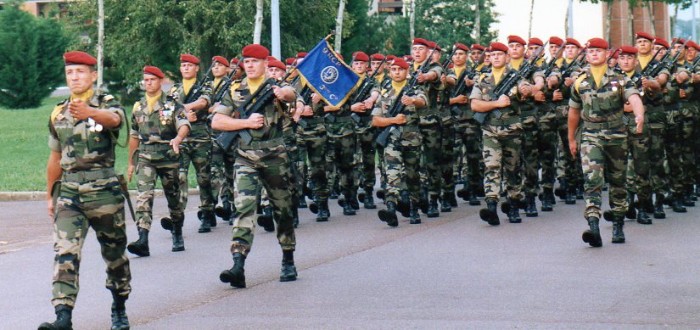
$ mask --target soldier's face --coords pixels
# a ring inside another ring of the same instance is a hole
[[[453,63],[454,61],[455,66],[464,66],[466,63],[467,57],[467,53],[463,50],[456,50],[452,58]]]
[[[228,73],[228,67],[216,61],[212,67],[212,75],[217,78],[218,78],[222,77]]]
[[[654,59],[658,60],[662,60],[661,59],[665,54],[667,51],[668,50],[664,47],[660,45],[653,45],[654,53],[658,52],[657,57]]]
[[[525,49],[523,45],[519,43],[515,42],[513,42],[508,44],[509,50],[509,55],[511,59],[519,59],[523,57]]]
[[[636,62],[636,56],[628,54],[622,54],[618,56],[617,63],[621,69],[625,72],[631,72],[635,70]]]
[[[672,55],[674,55],[679,52],[682,52],[683,50],[683,45],[678,43],[677,43],[673,45],[672,51]],[[680,57],[679,55],[679,58],[682,58],[683,54],[682,53]]]
[[[436,50],[432,54],[432,62],[439,63],[441,58],[442,54],[441,52]]]
[[[379,67],[382,62],[383,61],[371,61],[370,69],[370,73],[373,74]]]
[[[569,45],[565,45],[565,48],[564,53],[566,58],[569,59],[575,59],[579,52],[579,48],[578,47],[574,45],[568,44]]]
[[[488,65],[491,64],[491,52],[486,52],[486,53],[484,57],[484,63]]]
[[[85,92],[91,88],[97,79],[97,72],[89,66],[85,65],[67,65],[64,70],[66,77],[66,82],[72,94],[80,94]]]
[[[427,57],[427,47],[423,45],[413,45],[411,54],[413,59],[416,63],[421,63],[425,61]]]
[[[527,55],[528,58],[532,56],[533,56],[534,53],[537,52],[538,49],[542,47],[543,46],[535,45],[530,45],[532,46],[528,46]]]
[[[607,59],[607,51],[606,49],[596,48],[588,48],[586,52],[586,58],[588,62],[592,65],[596,66],[600,65],[605,64],[605,63]]]
[[[244,69],[247,77],[252,79],[256,79],[264,76],[266,72],[267,62],[266,60],[254,58],[244,58]]]
[[[199,69],[199,66],[195,64],[187,62],[182,62],[180,65],[180,71],[183,79],[191,79],[196,78],[197,73]]]
[[[551,44],[550,42],[549,47],[549,52],[552,57],[556,55],[560,48],[561,47],[555,44]]]
[[[646,55],[650,53],[652,49],[652,43],[648,39],[642,38],[638,38],[635,42],[635,46],[640,54],[642,55]]]
[[[470,54],[469,55],[471,60],[476,63],[479,59],[480,55],[481,57],[482,51],[480,50],[471,50]]]
[[[508,57],[506,53],[501,51],[494,51],[490,53],[490,60],[493,67],[498,69],[504,67],[506,64]]]
[[[270,77],[278,80],[283,78],[286,72],[283,70],[277,67],[268,67],[267,72],[268,77]]]
[[[143,85],[145,90],[148,95],[154,95],[158,93],[161,89],[161,87],[162,79],[159,78],[153,75],[148,74],[144,74],[143,77]]]
[[[697,54],[697,50],[693,47],[688,47],[690,48],[686,48],[686,60],[689,61],[693,61],[695,58]]]
[[[366,72],[368,67],[368,63],[363,61],[353,61],[352,64],[352,69],[358,74],[362,74]]]
[[[392,65],[390,69],[390,75],[392,79],[396,82],[401,82],[405,80],[406,80],[407,76],[408,70],[402,68],[396,65]]]

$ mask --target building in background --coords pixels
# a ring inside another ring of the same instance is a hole
[[[618,47],[622,45],[634,45],[634,33],[641,31],[647,32],[655,36],[659,36],[668,40],[670,36],[670,26],[669,5],[664,3],[655,1],[651,2],[637,2],[641,5],[631,8],[627,0],[614,0],[611,4],[602,4],[603,25],[604,35],[610,43],[611,47]]]

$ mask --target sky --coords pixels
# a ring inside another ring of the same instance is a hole
[[[529,16],[531,1],[527,0],[495,0],[494,11],[501,15],[497,18],[501,21],[491,27],[498,32],[498,41],[506,42],[508,35],[515,34],[527,39],[529,24]],[[554,35],[564,38],[566,13],[568,4],[568,0],[535,0],[533,19],[532,36],[546,41],[549,37]],[[581,3],[575,0],[573,13],[574,19],[573,37],[583,43],[592,37],[602,37],[603,33],[602,21],[603,17],[602,8],[600,4]]]

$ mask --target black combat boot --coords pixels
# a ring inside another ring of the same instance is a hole
[[[57,305],[55,308],[55,313],[57,317],[55,321],[51,323],[45,322],[41,324],[38,328],[40,330],[72,330],[72,313],[73,307],[66,305]]]
[[[470,189],[470,193],[468,196],[468,202],[470,206],[477,206],[481,205],[480,201],[478,199],[479,195],[478,190],[481,189],[483,190],[483,187],[476,186],[472,186]]]
[[[404,190],[400,192],[400,197],[396,208],[398,212],[400,212],[403,217],[408,218],[410,214],[410,195],[408,191]]]
[[[527,217],[537,217],[538,215],[537,209],[536,207],[535,196],[533,195],[527,195],[526,198],[525,213]]]
[[[351,198],[355,198],[349,193],[345,193],[344,196],[344,200],[342,200],[342,204],[340,200],[339,199],[339,203],[343,208],[343,214],[347,216],[352,216],[356,215],[356,211],[354,207],[352,205]]]
[[[628,191],[627,193],[627,197],[628,207],[625,217],[632,220],[637,218],[637,213],[635,199],[635,194],[632,192]]]
[[[576,186],[575,191],[575,198],[578,200],[583,200],[584,198],[584,188],[583,183],[580,183]]]
[[[160,221],[161,225],[162,228],[168,231],[172,231],[173,229],[173,219],[170,218],[172,217],[162,217]]]
[[[426,214],[428,218],[434,218],[439,216],[438,205],[438,197],[436,196],[430,196],[430,200]]]
[[[292,214],[293,226],[294,228],[298,228],[299,224],[299,221],[298,208],[292,208]],[[273,219],[274,221],[274,216]]]
[[[582,236],[582,240],[587,243],[592,247],[602,247],[602,239],[600,235],[599,222],[599,218],[591,216],[586,219],[589,225],[589,229],[583,232]]]
[[[419,213],[419,208],[416,201],[411,201],[410,205],[409,222],[411,224],[420,224],[421,222],[420,216]]]
[[[566,200],[566,195],[568,191],[568,185],[566,180],[564,179],[560,179],[559,182],[559,186],[555,189],[554,190],[554,195],[558,197],[562,200]]]
[[[500,224],[500,221],[497,213],[497,209],[498,201],[495,199],[486,199],[487,208],[481,209],[479,214],[481,219],[487,223],[492,226],[496,226]]]
[[[377,208],[374,202],[371,189],[365,189],[365,191],[364,195],[362,199],[363,201],[363,205],[365,209],[375,209]]]
[[[649,200],[641,200],[641,198],[638,202],[639,209],[637,213],[637,217],[636,219],[639,224],[649,225],[652,224],[652,220],[647,213],[650,207],[651,201]]]
[[[612,243],[618,244],[621,243],[625,243],[625,238],[623,230],[624,222],[624,218],[620,217],[619,217],[613,222],[612,235]]]
[[[280,276],[280,282],[284,282],[295,281],[297,278],[297,273],[296,268],[294,264],[293,253],[295,251],[283,251],[283,256],[281,269]]]
[[[200,210],[197,214],[199,219],[201,223],[199,229],[198,228],[198,233],[204,233],[211,232],[211,225],[209,219],[204,218],[204,211]]]
[[[113,300],[111,311],[111,321],[112,323],[111,330],[126,330],[130,329],[129,321],[126,313],[125,304],[127,297],[121,296],[114,292],[112,292]]]
[[[682,201],[683,206],[690,207],[694,207],[695,205],[695,203],[691,198],[690,194],[684,194],[682,199],[683,203]]]
[[[469,201],[469,197],[470,191],[468,190],[466,185],[464,185],[461,189],[457,190],[456,195],[461,198],[465,201]]]
[[[148,240],[149,231],[143,228],[138,228],[139,239],[127,245],[127,250],[131,253],[141,257],[151,256],[150,255]]]
[[[386,190],[381,188],[379,189],[378,189],[376,193],[376,197],[382,200],[385,200],[386,196]]]
[[[320,201],[316,204],[318,204],[318,211],[316,221],[319,222],[323,222],[328,221],[330,214],[328,206],[328,202],[329,201],[325,200],[324,201]]]
[[[355,210],[359,210],[360,209],[359,200],[358,202],[356,191],[354,191],[350,193],[349,198],[348,200],[351,207]],[[347,200],[347,195],[346,198]]]
[[[678,195],[674,194],[672,202],[671,201],[672,210],[677,213],[686,213],[687,211],[686,207],[683,204],[682,199],[682,195]]]
[[[234,264],[231,269],[222,271],[220,274],[219,278],[221,282],[230,284],[230,286],[238,288],[246,288],[244,269],[245,261],[246,257],[242,254],[238,252],[232,254]]]
[[[443,194],[443,198],[440,199],[440,212],[450,212],[452,211],[452,207],[447,197],[448,194]]]
[[[223,220],[221,221],[229,221],[231,218],[233,213],[232,210],[232,204],[227,200],[223,200],[221,206],[217,206],[214,210],[215,214]]]
[[[178,224],[174,224],[174,227],[171,233],[172,233],[172,247],[171,251],[173,252],[177,252],[184,251],[185,249],[184,243],[184,239],[182,235],[182,223],[176,223]]]
[[[455,191],[453,190],[449,192],[443,194],[443,199],[445,199],[448,204],[452,207],[450,208],[456,208],[458,207],[458,203],[455,195]]]
[[[297,208],[308,208],[308,207],[305,196],[302,196],[298,198]]]
[[[656,199],[654,205],[654,213],[653,215],[655,219],[665,219],[666,215],[664,209],[664,195],[660,193],[656,193]]]
[[[541,209],[544,212],[549,212],[553,211],[553,206],[556,202],[552,188],[543,188],[543,192],[541,202],[542,200],[542,204]]]
[[[569,205],[573,205],[576,204],[576,188],[573,186],[568,186],[568,188],[565,193],[565,204]]]
[[[262,208],[262,214],[258,215],[257,222],[257,224],[263,228],[266,232],[273,232],[275,229],[275,225],[273,217],[273,211],[272,206],[269,206],[269,205]]]
[[[427,214],[429,206],[429,197],[427,188],[421,188],[420,194],[419,197],[419,202],[418,206],[422,212]]]
[[[521,202],[515,200],[509,199],[509,203],[503,203],[502,206],[502,211],[507,214],[510,223],[520,223],[523,221],[522,220],[519,214],[519,206]],[[508,208],[507,205],[511,205]],[[534,195],[533,198],[534,200]],[[535,211],[536,213],[536,208]]]
[[[378,216],[382,222],[386,222],[390,227],[394,227],[398,226],[398,221],[396,211],[397,206],[395,202],[390,201],[386,203],[386,210],[378,210]]]

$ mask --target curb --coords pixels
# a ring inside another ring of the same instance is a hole
[[[13,191],[9,191],[5,192],[0,192],[0,202],[9,201],[41,201],[46,200],[46,195],[47,195],[45,191],[31,191],[27,192]],[[199,195],[199,192],[198,188],[192,188],[188,190],[188,195]],[[138,190],[129,190],[129,194],[132,199],[135,199],[138,194]],[[158,197],[163,196],[163,189],[155,189],[155,196]]]

